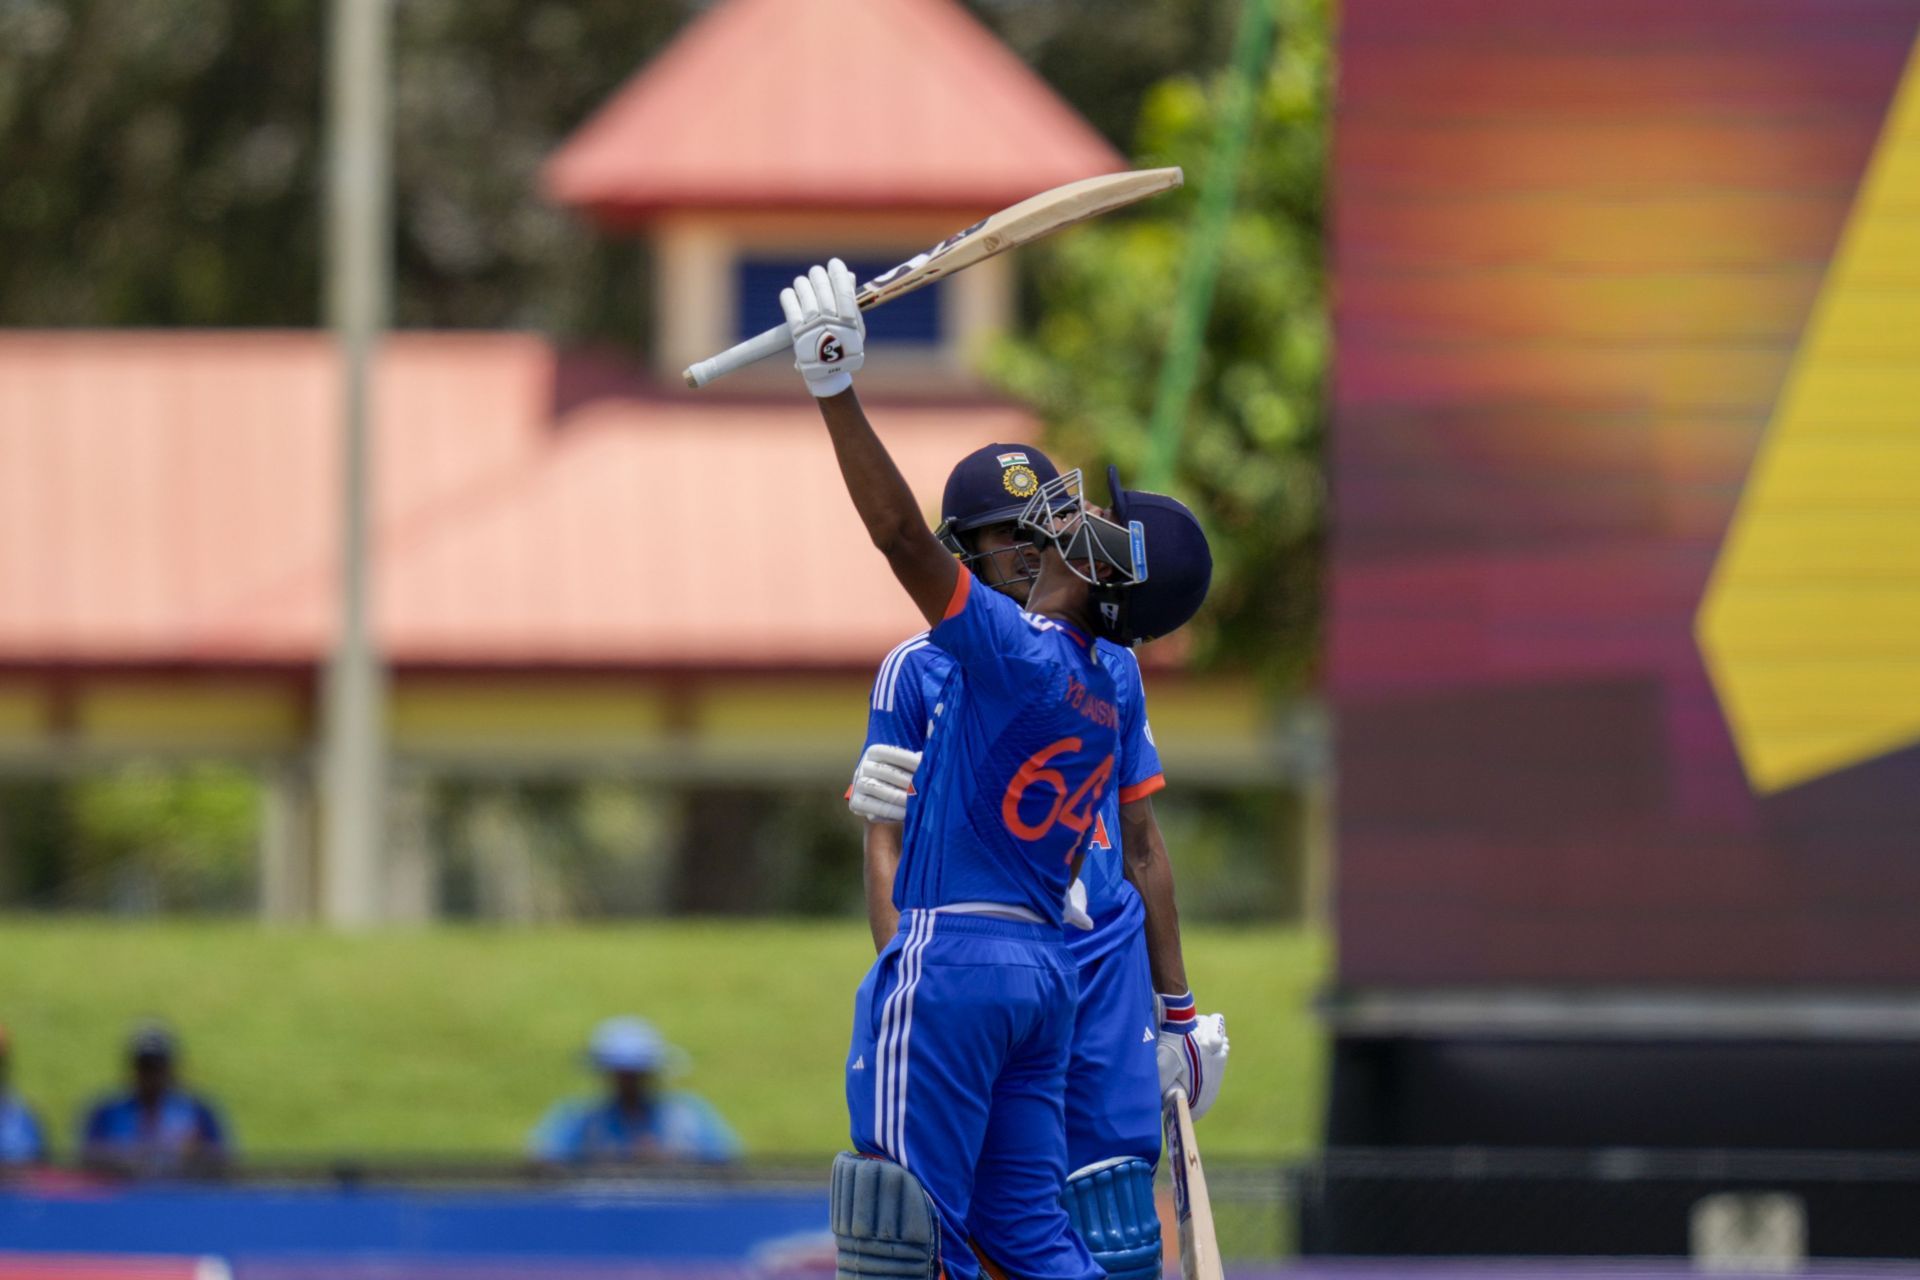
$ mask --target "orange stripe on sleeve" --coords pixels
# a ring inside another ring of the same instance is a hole
[[[963,610],[970,595],[972,574],[964,568],[958,568],[955,586],[943,615],[943,621],[952,619]]]
[[[1165,788],[1167,782],[1163,774],[1157,773],[1152,776],[1130,786],[1124,787],[1117,793],[1120,804],[1127,804],[1147,797]]]

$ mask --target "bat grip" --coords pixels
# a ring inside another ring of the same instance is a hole
[[[695,362],[682,372],[688,388],[701,388],[726,375],[790,349],[791,339],[788,327],[783,324],[769,329],[758,335],[712,357]]]

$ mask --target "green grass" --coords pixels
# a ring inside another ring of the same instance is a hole
[[[757,1154],[807,1156],[835,1151],[845,1140],[842,1070],[854,989],[872,954],[862,923],[678,922],[549,931],[453,927],[348,938],[227,923],[129,923],[12,918],[0,920],[0,1020],[13,1029],[16,1086],[51,1124],[62,1152],[70,1152],[75,1113],[90,1096],[119,1082],[124,1034],[140,1016],[165,1017],[183,1037],[185,1078],[224,1104],[243,1151],[254,1155],[517,1153],[529,1128],[554,1098],[593,1090],[580,1053],[593,1022],[616,1011],[645,1014],[693,1057],[684,1085],[714,1101]],[[1188,930],[1187,959],[1202,1008],[1227,1011],[1234,1052],[1220,1104],[1202,1126],[1208,1155],[1273,1155],[1311,1147],[1321,1099],[1322,1047],[1306,1006],[1327,962],[1320,939],[1274,928]]]

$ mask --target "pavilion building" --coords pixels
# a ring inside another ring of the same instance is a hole
[[[692,797],[716,785],[723,813],[740,787],[840,789],[860,748],[873,667],[921,623],[866,542],[811,406],[783,360],[696,394],[679,385],[680,367],[778,321],[776,288],[800,266],[837,252],[868,274],[1035,190],[1125,166],[1122,158],[954,0],[723,0],[697,19],[554,153],[543,191],[611,235],[643,236],[651,248],[657,342],[642,362],[622,365],[523,333],[398,332],[385,343],[375,375],[372,599],[377,641],[391,672],[388,718],[395,799],[376,918],[407,921],[437,914],[439,875],[417,796],[426,777],[611,777],[651,780]],[[211,757],[248,762],[265,779],[260,901],[269,918],[310,919],[320,903],[315,696],[334,627],[339,391],[330,339],[323,331],[0,331],[0,770],[42,775]],[[1013,264],[1004,256],[873,314],[874,358],[860,382],[908,479],[933,513],[947,467],[981,443],[1040,435],[1030,413],[990,394],[970,370],[982,342],[1011,323]],[[1172,766],[1222,782],[1271,780],[1276,737],[1260,704],[1241,686],[1169,673],[1155,681],[1155,729]],[[846,73],[834,99],[847,119],[797,124],[782,86],[792,67],[832,62]],[[510,917],[538,909],[508,892],[495,907]],[[859,21],[821,21],[821,9],[859,9]],[[727,909],[693,894],[688,909]]]

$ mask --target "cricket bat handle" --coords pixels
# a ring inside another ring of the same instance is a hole
[[[768,358],[790,350],[791,338],[788,326],[783,324],[768,329],[762,333],[712,357],[695,362],[683,371],[683,377],[688,388],[701,388],[726,375]]]

